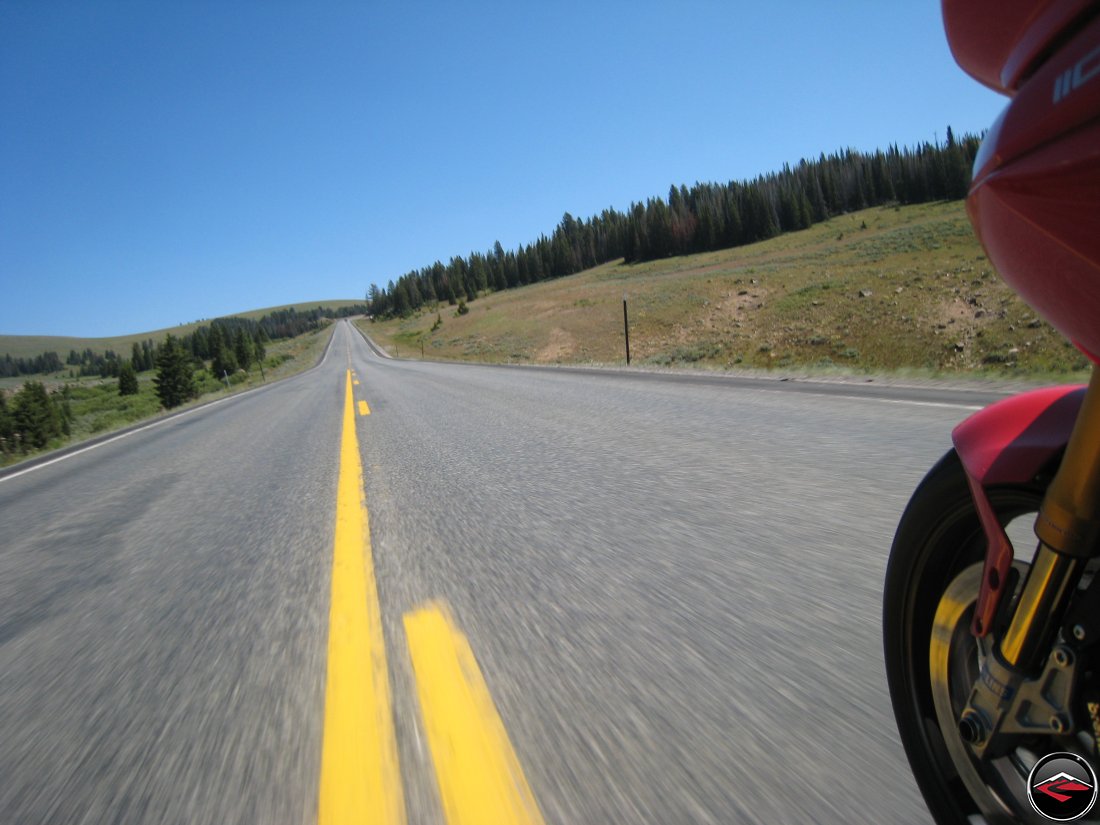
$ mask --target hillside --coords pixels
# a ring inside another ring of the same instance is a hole
[[[181,336],[192,333],[197,328],[212,319],[204,319],[190,323],[170,328],[119,336],[96,338],[58,336],[0,335],[0,356],[7,354],[15,358],[31,358],[49,351],[57,352],[63,360],[71,349],[82,353],[86,348],[99,355],[111,350],[124,356],[128,355],[134,342],[142,342],[146,340],[162,341],[166,334]],[[232,316],[257,320],[266,315],[279,310],[294,309],[300,312],[320,307],[339,308],[363,303],[362,300],[341,300],[310,302],[266,308],[237,313]]]
[[[628,298],[632,363],[664,366],[690,364],[713,368],[753,367],[888,372],[968,373],[981,372],[1026,376],[1059,375],[1086,367],[1084,359],[1049,325],[1041,321],[995,274],[972,232],[961,201],[900,207],[876,207],[834,218],[805,230],[733,249],[632,264],[616,261],[564,278],[481,296],[464,316],[445,303],[414,317],[361,324],[382,345],[403,356],[466,360],[568,364],[624,362],[623,296]]]

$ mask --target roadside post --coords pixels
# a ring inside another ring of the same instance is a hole
[[[626,360],[627,365],[629,366],[631,361],[628,316],[627,301],[627,295],[624,291],[623,298],[623,306],[624,328],[625,338]]]

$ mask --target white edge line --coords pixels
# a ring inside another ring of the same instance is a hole
[[[197,412],[202,409],[209,409],[223,403],[240,397],[245,394],[241,394],[228,396],[192,409],[187,409],[157,421],[152,421],[134,430],[123,432],[104,441],[89,445],[49,460],[4,476],[0,480],[0,484],[28,473],[32,473],[36,470],[42,470],[42,467],[64,461],[82,453],[90,452],[106,445],[154,428],[159,427],[164,423],[188,416],[193,412]]]
[[[891,404],[977,411],[984,409],[987,405],[977,405],[952,402],[937,402],[908,399],[893,399],[867,395],[849,395],[826,392],[818,392],[811,390],[805,390],[801,394],[812,395],[822,398],[864,402],[868,401]],[[764,393],[779,394],[793,394],[792,390],[773,388],[751,388],[752,391]]]
[[[239,393],[198,406],[141,426],[137,428],[111,437],[98,443],[77,449],[62,456],[47,460],[28,468],[0,477],[0,483],[35,471],[57,463],[158,426],[175,421],[186,416],[197,412],[206,410],[225,402],[238,399],[249,393]]]
[[[226,402],[236,400],[269,386],[274,386],[278,381],[268,385],[263,385],[197,406],[191,409],[179,412],[149,423],[132,430],[113,436],[95,444],[76,449],[61,456],[41,462],[32,466],[0,477],[0,483],[19,477],[131,436],[164,424],[172,422],[191,414],[207,410]],[[327,345],[322,357],[315,367],[320,367],[327,361],[331,347]],[[297,376],[287,376],[292,378]]]
[[[873,401],[882,403],[954,409],[976,411],[984,409],[984,405],[971,405],[948,402],[936,402],[901,399],[892,399],[870,396],[830,395],[822,393],[828,397],[857,401]],[[772,392],[780,392],[776,390]]]

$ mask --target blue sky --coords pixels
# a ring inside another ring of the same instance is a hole
[[[1002,108],[1002,100],[964,75],[949,57],[935,0],[878,0],[874,2],[552,2],[183,2],[49,2],[5,0],[0,12],[0,333],[102,336],[141,332],[255,308],[316,299],[361,298],[373,281],[381,286],[414,268],[502,243],[508,249],[550,233],[566,211],[580,218],[667,192],[670,184],[746,179],[846,146],[866,150],[944,139],[948,123],[957,133],[982,131]]]

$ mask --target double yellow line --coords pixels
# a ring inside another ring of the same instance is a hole
[[[356,435],[351,373],[348,369],[340,452],[330,613],[326,693],[319,804],[319,824],[336,825],[343,823],[404,823],[405,810],[389,694],[389,678],[369,534],[369,520],[364,498],[361,459]]]
[[[319,806],[320,825],[380,823],[404,825],[406,816],[389,689],[389,674],[374,569],[359,447],[356,433],[352,370],[348,369],[340,457],[329,632],[328,663]],[[404,625],[423,723],[434,765],[444,814],[448,823],[498,823],[540,825],[543,820],[469,644],[442,603],[434,603],[404,615]]]

